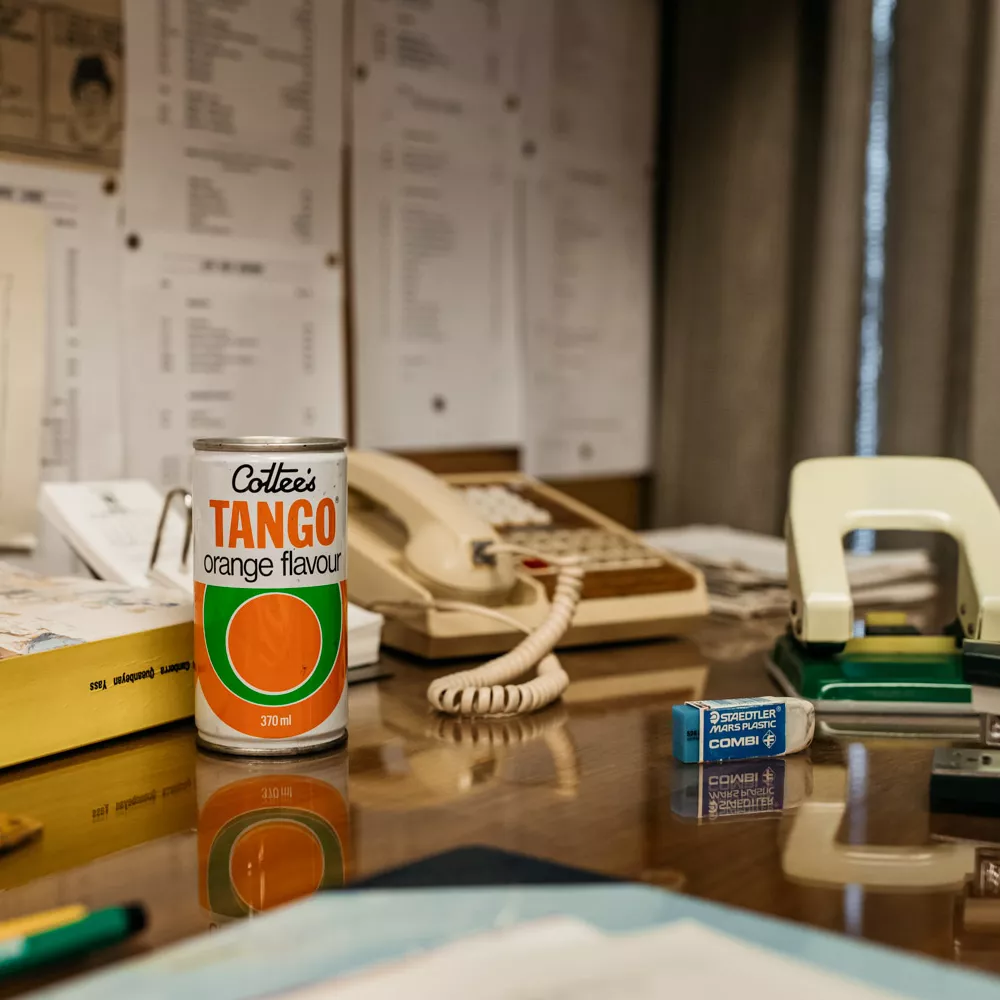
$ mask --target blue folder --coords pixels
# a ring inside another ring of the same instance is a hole
[[[953,996],[968,1000],[1000,997],[1000,979],[807,927],[649,887],[625,884],[451,889],[349,890],[325,893],[110,969],[34,995],[69,1000],[111,1000],[119,998],[211,997],[215,1000],[244,1000],[265,996],[440,945],[503,925],[555,915],[572,915],[608,932],[630,932],[690,917],[730,935],[902,995],[929,1000]]]

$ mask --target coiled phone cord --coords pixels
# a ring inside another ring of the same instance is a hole
[[[556,560],[549,557],[549,563],[557,566],[558,574],[548,615],[541,624],[512,650],[481,666],[437,679],[430,684],[426,696],[433,707],[448,714],[462,716],[501,717],[533,712],[557,700],[568,687],[569,678],[552,651],[568,630],[580,598],[585,570],[578,556]],[[533,551],[501,543],[490,548],[492,553],[508,552],[518,555],[537,556]],[[517,684],[511,683],[537,665],[537,676]],[[480,606],[465,604],[461,610],[471,610]]]
[[[545,555],[546,562],[557,567],[558,574],[548,615],[543,622],[512,650],[481,666],[436,679],[428,686],[427,697],[433,708],[450,715],[469,717],[505,717],[536,711],[557,700],[568,687],[569,678],[552,651],[568,630],[580,598],[585,570],[579,556],[560,559]],[[523,624],[497,610],[472,603],[446,600],[432,600],[415,606],[474,613],[493,618],[522,631],[528,631]],[[491,548],[492,553],[508,552],[519,555],[538,556],[533,551],[499,543]],[[537,676],[520,683],[510,683],[537,666]]]

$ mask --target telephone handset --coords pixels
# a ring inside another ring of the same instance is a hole
[[[402,566],[431,592],[418,606],[491,615],[503,619],[502,611],[487,612],[458,598],[470,597],[481,602],[505,597],[515,584],[511,547],[456,494],[429,473],[406,461],[387,454],[369,454],[349,456],[350,483],[355,489],[390,506],[407,533],[401,553]],[[483,666],[434,680],[428,688],[428,699],[437,710],[456,715],[506,716],[537,710],[559,698],[570,681],[551,651],[567,630],[579,599],[583,573],[576,559],[561,559],[555,595],[546,618],[517,647]],[[512,682],[536,666],[538,675],[517,685]],[[376,602],[373,609],[392,613],[393,601]]]
[[[387,615],[383,643],[427,658],[466,657],[511,650],[486,666],[432,683],[429,700],[440,710],[459,715],[510,715],[539,708],[560,696],[569,680],[551,652],[555,646],[658,637],[683,633],[709,611],[702,574],[676,559],[650,547],[620,525],[538,481],[518,473],[438,477],[404,459],[381,453],[355,451],[348,455],[349,513],[349,599]],[[511,683],[537,664],[539,676],[525,683]]]
[[[438,596],[482,600],[509,595],[516,582],[512,557],[509,553],[487,554],[490,547],[499,545],[500,539],[493,527],[482,519],[458,494],[439,478],[416,464],[385,453],[369,452],[352,452],[349,459],[350,488],[377,499],[401,521],[408,534],[402,553],[403,566]]]

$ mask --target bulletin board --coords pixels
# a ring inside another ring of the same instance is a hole
[[[164,489],[187,481],[191,440],[201,436],[262,433],[348,435],[354,444],[417,455],[488,456],[561,481],[633,483],[648,470],[650,446],[652,186],[658,37],[656,0],[326,0],[200,0],[0,0],[0,201],[30,207],[47,221],[47,309],[37,462],[43,479],[147,478]]]

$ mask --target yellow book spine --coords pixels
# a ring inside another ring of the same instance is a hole
[[[0,769],[192,716],[194,700],[193,625],[186,623],[43,652],[0,660]]]

